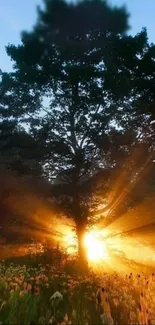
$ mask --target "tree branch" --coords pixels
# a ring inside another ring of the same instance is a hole
[[[80,148],[82,148],[84,141],[85,140],[87,131],[89,131],[89,129],[91,126],[93,122],[94,118],[94,117],[98,112],[101,105],[102,104],[98,104],[98,105],[95,112],[94,113],[94,114],[90,120],[89,124],[88,125],[87,130],[84,135],[82,139],[80,144]]]
[[[75,114],[77,101],[78,93],[78,81],[76,81],[76,83],[72,88],[72,105],[69,110],[70,115],[69,120],[70,118],[70,126],[71,138],[72,146],[74,150],[75,153],[79,147],[78,144],[75,133]]]

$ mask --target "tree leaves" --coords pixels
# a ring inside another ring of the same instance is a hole
[[[127,35],[128,25],[128,15],[124,7],[111,7],[106,1],[97,0],[86,0],[75,3],[71,3],[60,0],[44,0],[44,9],[38,9],[38,19],[31,32],[23,32],[21,38],[22,44],[18,46],[8,45],[6,49],[9,56],[14,62],[14,72],[10,74],[2,73],[2,79],[0,87],[1,101],[0,112],[3,119],[15,121],[15,130],[20,124],[27,123],[25,134],[16,130],[16,137],[12,141],[22,158],[38,162],[38,167],[42,166],[47,178],[53,182],[53,178],[65,183],[63,190],[68,193],[69,201],[72,197],[72,205],[69,210],[75,213],[75,207],[81,212],[81,207],[87,200],[87,214],[91,212],[91,205],[103,203],[108,205],[108,195],[113,185],[113,179],[116,172],[120,173],[125,166],[133,149],[146,137],[147,146],[151,141],[148,133],[154,129],[149,124],[149,120],[153,114],[154,94],[155,55],[154,46],[148,43],[147,33],[145,29],[135,36]],[[134,178],[133,168],[128,168]]]

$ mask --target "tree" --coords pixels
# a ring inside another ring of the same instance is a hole
[[[38,163],[37,158],[38,152],[39,154],[39,149],[35,140],[30,133],[26,132],[27,125],[22,124],[25,122],[23,115],[23,110],[25,113],[19,94],[19,87],[18,90],[18,94],[12,93],[12,87],[15,86],[10,77],[9,74],[3,73],[1,71],[0,92],[0,156],[1,164],[11,170],[17,171],[21,174],[30,174],[41,175],[42,171],[42,166]],[[24,103],[30,104],[30,98],[32,106],[32,100],[31,96],[25,95],[27,99]],[[20,109],[16,107],[19,103]],[[30,118],[30,114],[28,111],[28,115]]]
[[[22,44],[18,46],[7,45],[7,53],[14,62],[14,72],[9,75],[9,80],[6,84],[3,96],[7,98],[12,112],[12,104],[8,98],[13,99],[17,97],[15,113],[29,123],[30,133],[41,148],[39,160],[44,167],[44,173],[52,182],[56,179],[58,184],[51,188],[55,195],[61,196],[60,204],[64,212],[75,220],[81,260],[85,260],[85,253],[83,247],[83,239],[89,220],[96,220],[95,216],[105,213],[108,209],[109,201],[109,189],[112,185],[116,175],[122,171],[133,147],[143,140],[138,137],[140,131],[143,136],[143,129],[146,124],[146,113],[140,109],[140,104],[143,99],[145,82],[145,93],[150,90],[155,69],[154,54],[154,46],[148,43],[146,29],[133,37],[126,34],[128,27],[128,15],[125,8],[112,7],[105,1],[91,1],[87,0],[72,4],[61,0],[46,0],[44,10],[38,9],[38,19],[35,26],[31,32],[22,32]]]

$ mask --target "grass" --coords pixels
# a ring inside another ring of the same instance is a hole
[[[97,275],[91,272],[86,275],[80,275],[78,268],[78,264],[71,261],[64,265],[60,263],[59,267],[53,267],[50,263],[38,264],[37,256],[34,260],[28,256],[23,259],[15,259],[13,264],[11,260],[4,261],[0,265],[0,324],[25,324],[30,325],[34,324],[75,325],[88,325],[101,324],[110,325],[115,324],[119,325],[132,324],[155,324],[155,301],[154,297],[155,283],[155,278],[154,274],[147,277],[142,273],[138,275],[134,274],[123,276],[116,274],[105,274]],[[54,293],[57,298],[53,297]]]
[[[88,314],[88,310],[91,311],[95,300],[94,298],[94,294],[97,288],[95,278],[82,277],[75,275],[69,276],[62,270],[57,270],[53,267],[49,265],[40,265],[37,267],[32,267],[24,265],[23,266],[11,264],[6,266],[3,262],[0,267],[0,272],[1,276],[0,281],[0,295],[1,299],[0,301],[1,305],[0,310],[0,321],[4,324],[39,324],[62,323],[65,318],[68,323],[73,321],[77,324],[84,324],[87,318],[91,322],[97,321],[94,318],[94,311]],[[55,292],[60,292],[63,296],[63,301],[55,306],[50,299]],[[93,293],[89,290],[93,288]]]

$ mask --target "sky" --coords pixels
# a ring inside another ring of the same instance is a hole
[[[12,64],[5,51],[5,46],[9,43],[16,45],[20,43],[20,35],[21,31],[26,30],[30,30],[34,24],[36,20],[36,5],[42,4],[42,0],[26,0],[28,1],[20,0],[0,0],[0,68],[4,71],[10,71],[12,67]],[[148,31],[149,41],[155,43],[155,18],[154,20],[155,12],[155,0],[144,0],[142,4],[142,0],[108,0],[113,5],[121,5],[125,4],[131,16],[129,21],[131,28],[132,26],[130,33],[135,34],[141,31],[142,27],[146,27]]]

